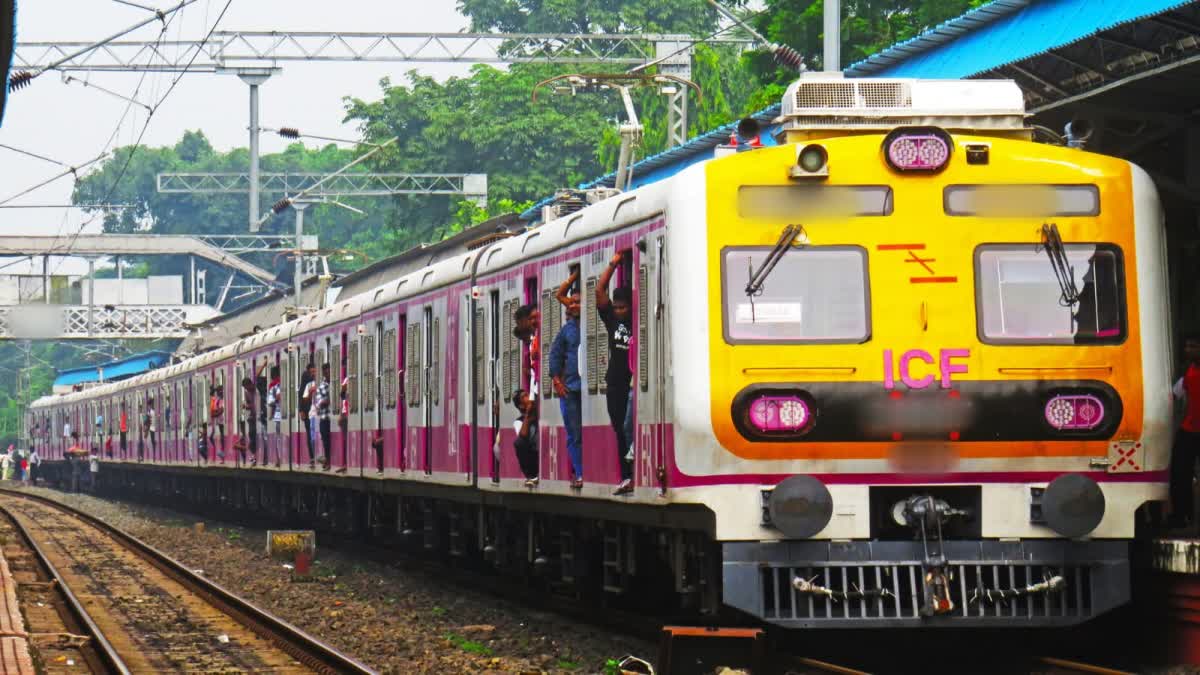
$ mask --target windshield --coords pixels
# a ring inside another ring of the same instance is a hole
[[[753,342],[835,342],[858,343],[870,337],[865,251],[860,248],[841,247],[788,249],[756,294],[748,297],[744,291],[750,275],[761,266],[771,251],[770,247],[738,247],[723,250],[722,268],[725,338],[730,343]]]
[[[1089,244],[1066,244],[1064,248],[1080,300],[1073,306],[1063,302],[1061,287],[1044,253],[1031,246],[986,246],[977,250],[978,272],[977,276],[978,312],[982,337],[989,342],[1034,342],[1071,344],[1120,342],[1124,337],[1124,288],[1119,250],[1114,247]]]

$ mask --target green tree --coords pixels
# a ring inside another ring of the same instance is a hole
[[[698,35],[711,31],[717,20],[717,12],[704,0],[459,0],[457,6],[460,12],[470,18],[472,30],[485,31],[549,33],[558,32],[581,33],[672,33]],[[740,4],[740,0],[722,0],[726,5]]]

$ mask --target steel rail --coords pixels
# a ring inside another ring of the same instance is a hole
[[[194,592],[207,602],[304,664],[321,673],[374,675],[376,671],[297,627],[267,612],[209,579],[196,574],[187,567],[159,550],[92,515],[48,498],[0,487],[0,494],[27,500],[68,514],[100,530],[177,582]]]
[[[78,622],[86,629],[98,655],[111,672],[123,675],[131,675],[132,671],[105,637],[99,627],[68,586],[62,576],[44,551],[36,542],[25,527],[7,507],[0,505],[0,509],[12,523],[28,547],[33,550],[39,562],[50,574],[66,602],[67,608]]]

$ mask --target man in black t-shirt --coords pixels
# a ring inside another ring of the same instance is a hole
[[[607,409],[616,438],[620,471],[622,481],[614,492],[615,496],[633,492],[632,439],[626,437],[625,424],[631,390],[632,373],[629,367],[629,352],[633,336],[632,309],[632,292],[628,286],[621,286],[614,290],[609,301],[608,286],[612,276],[621,263],[624,255],[618,251],[602,274],[596,287],[596,307],[606,331],[609,351],[608,368],[605,376]]]

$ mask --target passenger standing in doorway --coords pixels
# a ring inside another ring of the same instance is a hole
[[[269,415],[268,400],[269,384],[267,373],[269,361],[264,358],[258,368],[255,375],[255,388],[258,400],[257,413],[258,428],[257,435],[258,442],[255,449],[255,463],[257,459],[257,445],[261,445],[263,451],[262,460],[265,466],[269,461],[268,452],[268,419]]]
[[[105,421],[102,408],[98,408],[95,418],[95,430],[97,437],[97,444],[99,445],[103,443],[104,437]]]
[[[581,380],[579,369],[580,331],[579,326],[580,302],[578,289],[573,287],[578,279],[578,273],[574,272],[559,288],[556,297],[565,307],[567,320],[555,338],[551,349],[549,366],[555,392],[560,398],[560,408],[567,438],[567,447],[573,474],[571,488],[580,489],[583,485]]]
[[[315,404],[322,449],[322,462],[324,471],[329,471],[332,452],[330,409],[331,405],[330,396],[330,368],[328,363],[323,363],[321,369],[320,383],[317,388]]]
[[[209,418],[210,428],[210,445],[216,446],[215,456],[218,461],[223,461],[226,438],[224,418],[225,410],[223,386],[214,384],[210,398]],[[219,445],[217,442],[219,436]]]
[[[282,439],[281,440],[282,428],[283,406],[281,384],[281,375],[280,366],[271,366],[270,374],[271,380],[268,392],[268,405],[274,425],[274,437],[271,444],[275,467],[279,468],[281,464],[280,460]]]
[[[123,400],[120,404],[119,425],[120,446],[121,458],[126,460],[128,450],[127,446],[128,436],[128,418],[126,404]]]
[[[1170,468],[1170,493],[1172,506],[1169,525],[1174,528],[1188,527],[1195,517],[1194,488],[1195,463],[1200,454],[1200,334],[1190,334],[1184,338],[1184,355],[1187,366],[1185,373],[1173,386],[1174,399],[1184,401],[1186,413],[1176,436],[1172,452]]]
[[[318,439],[317,417],[315,407],[316,403],[318,380],[315,366],[310,362],[306,372],[310,376],[303,390],[303,395],[301,399],[303,423],[307,441],[309,464],[310,469],[315,469],[318,453],[317,449]]]
[[[153,398],[147,398],[147,404],[146,411],[144,415],[144,426],[146,435],[149,440],[151,453],[151,460],[155,459],[157,452],[155,402]],[[139,456],[139,462],[143,457]]]
[[[27,485],[36,485],[36,476],[41,460],[35,446],[31,446],[28,455],[28,469],[25,481]]]
[[[310,360],[302,375],[298,393],[299,405],[298,409],[302,430],[307,442],[308,455],[310,469],[315,468],[314,442],[313,431],[311,427],[310,416],[313,396],[315,392],[315,384],[316,368]]]
[[[514,336],[523,342],[527,350],[528,358],[522,365],[523,387],[529,394],[530,398],[536,401],[539,392],[538,381],[540,353],[540,338],[538,330],[540,323],[540,312],[535,304],[527,304],[518,308],[514,313]]]
[[[243,437],[239,438],[240,463],[245,464],[247,460],[247,451],[249,451],[249,462],[252,467],[257,465],[257,424],[255,412],[256,391],[253,381],[248,377],[244,377],[241,384],[243,390],[240,415],[241,419]]]
[[[615,288],[610,302],[608,288],[611,278],[622,262],[623,254],[618,252],[601,275],[596,288],[596,308],[606,330],[609,351],[608,368],[605,376],[607,408],[613,430],[616,437],[621,482],[613,494],[620,495],[632,492],[632,447],[626,432],[626,418],[630,398],[632,374],[629,364],[630,345],[633,337],[632,314],[632,294],[628,285]]]

